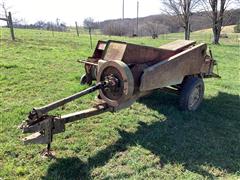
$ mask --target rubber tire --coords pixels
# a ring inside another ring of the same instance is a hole
[[[80,80],[80,84],[83,85],[87,84],[87,78],[86,74],[85,74],[81,76]]]
[[[187,111],[193,111],[197,110],[201,103],[203,99],[204,93],[204,83],[202,78],[198,77],[186,77],[183,82],[180,94],[179,102],[180,110]],[[200,86],[200,97],[198,101],[193,107],[189,107],[189,98],[194,89],[199,86]]]

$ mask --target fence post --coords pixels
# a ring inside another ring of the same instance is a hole
[[[77,35],[79,38],[79,31],[77,21],[75,22]]]
[[[89,28],[90,43],[91,49],[93,48],[92,45],[93,47],[92,42],[92,37],[91,28]]]
[[[14,32],[13,24],[11,12],[9,12],[8,15],[8,21],[11,34],[11,37],[13,41],[15,41],[15,37]]]
[[[53,23],[51,23],[51,29],[53,38],[54,36],[54,30]]]

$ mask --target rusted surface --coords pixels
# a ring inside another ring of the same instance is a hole
[[[108,42],[105,53],[104,54],[103,59],[108,61],[113,60],[120,60],[120,62],[123,58],[123,56],[125,52],[127,45],[126,43],[120,42],[111,41],[109,42]]]
[[[175,53],[171,51],[158,48],[151,47],[122,42],[114,41],[109,41],[105,50],[103,57],[104,60],[120,60],[126,63],[127,64],[135,64],[152,63],[160,61],[165,59],[175,54]]]
[[[106,42],[104,41],[98,41],[98,43],[96,47],[92,57],[91,58],[99,59],[102,58],[103,51],[105,50],[106,46]]]
[[[144,69],[148,68],[150,66],[146,64],[135,64],[131,67],[131,71],[133,75],[134,79],[134,84],[135,88],[134,86],[135,91],[138,91],[140,86],[141,81],[141,77],[143,73]]]
[[[86,78],[86,82],[90,84],[97,79],[97,84],[85,90],[42,107],[33,109],[30,113],[27,120],[21,127],[24,133],[36,133],[24,139],[25,143],[46,143],[49,148],[52,141],[53,135],[65,131],[65,124],[71,122],[100,114],[105,112],[118,110],[129,107],[133,103],[139,98],[147,95],[158,89],[174,93],[179,94],[182,81],[187,76],[199,76],[204,77],[213,75],[213,67],[215,62],[212,57],[206,54],[207,45],[203,44],[195,45],[196,41],[186,41],[180,40],[157,48],[132,44],[123,42],[113,41],[103,42],[105,41],[99,41],[92,57],[89,57],[85,63]],[[93,92],[99,90],[98,100],[95,107],[89,109],[62,116],[54,116],[48,115],[48,112],[85,95]],[[193,92],[192,103],[196,99],[198,92]]]
[[[161,46],[158,48],[151,47],[147,46],[139,45],[128,43],[116,41],[108,41],[106,46],[105,51],[103,54],[102,59],[107,60],[120,60],[126,63],[127,64],[141,64],[146,63],[153,64],[160,61],[164,60],[189,47],[195,44],[196,43],[195,41],[179,40],[168,44]]]
[[[123,57],[123,61],[128,64],[141,64],[148,63],[153,64],[157,62],[161,61],[175,54],[174,52],[167,50],[145,46],[136,45],[132,44],[128,44],[125,52]]]
[[[198,74],[204,77],[213,75],[213,70],[214,62],[212,58],[206,54],[206,45],[201,44],[196,46],[196,41],[184,40],[178,40],[173,42],[163,45],[158,48],[151,47],[116,41],[112,41],[104,42],[104,45],[102,49],[102,56],[101,56],[104,61],[122,61],[129,66],[133,76],[134,80],[134,92],[141,90],[142,91],[149,90],[170,85],[175,85],[181,83],[185,75],[194,75]],[[95,64],[87,66],[89,67],[86,71],[89,76],[94,80],[97,78],[97,71],[94,65],[101,60],[96,58],[91,60]],[[96,47],[99,47],[100,42]]]
[[[192,46],[196,43],[195,41],[185,40],[179,40],[163,45],[158,48],[122,42],[120,41],[109,41],[107,42],[103,41],[99,41],[94,52],[92,57],[88,58],[88,62],[95,63],[91,65],[86,62],[85,67],[87,78],[87,82],[91,82],[96,79],[96,67],[94,65],[98,63],[99,60],[102,59],[107,61],[116,60],[122,61],[129,65],[135,67],[131,70],[133,70],[133,75],[135,80],[135,84],[139,85],[140,83],[139,81],[141,72],[139,70],[143,67],[145,68],[152,65],[165,60],[179,53]],[[92,83],[87,83],[90,84]]]
[[[57,117],[49,116],[37,123],[32,125],[28,125],[28,124],[20,128],[22,129],[24,133],[34,133],[22,139],[24,140],[24,144],[50,144],[52,141],[53,135],[56,134],[60,133],[65,131],[65,124],[93,116],[109,111],[111,111],[111,108],[105,103],[88,109],[84,110],[65,115],[61,117]]]
[[[94,116],[100,114],[101,114],[105,112],[111,111],[111,107],[109,107],[107,103],[103,103],[105,104],[101,104],[96,106],[92,108],[86,109],[78,112],[70,113],[72,114],[65,115],[61,117],[61,121],[65,122],[64,123],[64,124],[67,123],[74,122],[74,121],[83,119]]]
[[[87,62],[89,63],[85,63],[86,80],[87,84],[92,84],[92,81],[95,80],[96,80],[96,75],[97,69],[95,65],[96,64],[97,66],[99,59],[103,58],[102,57],[107,44],[105,41],[98,41],[97,45],[92,56],[93,57],[88,57]],[[93,65],[89,64],[91,63],[95,64]]]
[[[145,91],[164,87],[172,85],[180,84],[185,76],[188,75],[200,74],[202,65],[203,64],[205,60],[206,50],[207,46],[203,43],[188,49],[174,56],[173,56],[166,60],[158,63],[144,70],[144,73],[141,79],[141,83],[140,88],[141,91]]]
[[[204,62],[201,67],[201,72],[205,74],[211,74],[213,71],[214,66],[214,62],[212,58],[210,56],[206,56]]]
[[[133,94],[134,88],[134,79],[131,71],[127,65],[124,62],[116,60],[114,61],[105,61],[99,68],[97,79],[97,83],[98,82],[106,81],[111,83],[109,84],[113,84],[112,86],[108,86],[99,90],[99,93],[102,99],[104,100],[110,105],[114,107],[118,106],[123,102],[128,101],[126,100],[130,99]]]
[[[176,40],[176,41],[160,46],[159,48],[172,51],[177,52],[181,50],[186,49],[186,48],[196,44],[196,41],[186,40]]]

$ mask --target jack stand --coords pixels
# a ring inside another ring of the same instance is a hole
[[[41,153],[41,157],[43,158],[47,158],[54,159],[55,158],[55,154],[52,150],[51,152],[51,145],[50,142],[47,146],[47,148],[43,149],[43,151]]]

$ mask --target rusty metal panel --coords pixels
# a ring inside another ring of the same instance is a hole
[[[111,41],[110,40],[107,46],[107,48],[104,55],[103,59],[108,61],[111,60],[119,60],[121,61],[123,57],[123,55],[127,46],[127,44],[126,43]]]
[[[93,54],[92,58],[98,59],[102,58],[103,51],[104,51],[106,46],[106,42],[104,41],[98,41],[98,43]]]
[[[151,47],[138,45],[132,44],[127,44],[127,46],[126,50],[124,54],[123,61],[128,64],[136,64],[151,63],[155,63],[170,57],[171,56],[175,54],[175,53],[171,51],[158,48]]]
[[[184,49],[188,47],[196,44],[196,41],[188,40],[177,40],[175,41],[161,46],[158,48],[172,51],[178,51],[182,49]]]
[[[203,64],[202,63],[201,72],[204,73],[206,75],[211,75],[213,72],[214,65],[214,61],[211,57],[207,55]]]
[[[168,86],[173,85],[180,84],[185,76],[188,75],[198,74],[201,73],[201,67],[205,60],[207,44],[202,43],[186,50],[178,54],[173,56],[166,60],[158,63],[144,70],[144,73],[141,79],[140,91],[144,91],[151,90]]]
[[[97,47],[98,50],[104,50],[106,46],[106,42],[104,41],[99,41]]]
[[[127,64],[140,64],[147,63],[151,65],[163,60],[164,60],[172,56],[197,42],[193,41],[180,40],[172,43],[167,44],[158,48],[127,43],[116,41],[109,41],[102,59],[107,60],[120,60],[126,63]]]

